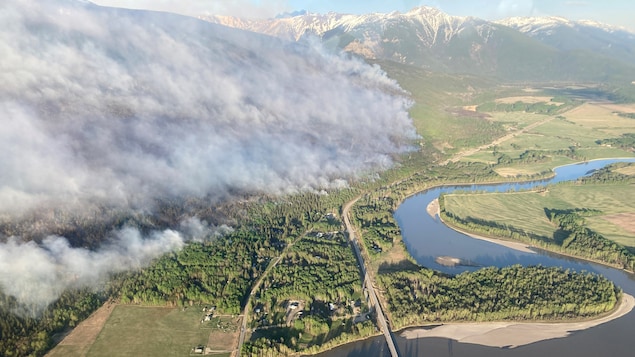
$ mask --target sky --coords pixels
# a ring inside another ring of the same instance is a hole
[[[337,12],[359,14],[373,12],[389,12],[393,11],[406,12],[414,7],[422,5],[435,7],[451,15],[460,16],[472,16],[488,20],[495,20],[512,16],[559,16],[574,20],[591,20],[622,27],[635,31],[635,22],[632,17],[635,12],[635,1],[629,0],[423,0],[395,0],[391,1],[379,0],[357,0],[353,1],[331,0],[167,0],[93,0],[96,4],[112,6],[149,9],[182,13],[188,15],[208,14],[229,15],[251,18],[272,17],[281,13],[302,10],[317,13]]]

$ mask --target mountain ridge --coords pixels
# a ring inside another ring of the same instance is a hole
[[[615,27],[588,21],[574,21],[559,17],[513,18],[497,21],[488,21],[474,17],[451,16],[434,7],[421,6],[404,13],[397,12],[356,15],[335,13],[319,14],[307,13],[303,15],[278,19],[255,20],[239,19],[234,17],[200,16],[203,20],[265,34],[293,41],[301,41],[309,37],[318,38],[329,48],[349,52],[371,60],[391,60],[436,71],[492,76],[505,80],[586,80],[596,81],[613,80],[623,76],[635,79],[635,34]],[[580,63],[578,70],[571,68],[568,62]]]

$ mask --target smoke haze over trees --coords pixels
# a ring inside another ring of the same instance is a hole
[[[33,207],[49,201],[64,202],[97,199],[139,205],[160,196],[203,195],[225,196],[229,190],[283,192],[309,187],[326,187],[366,169],[389,167],[389,155],[403,150],[415,133],[406,110],[407,103],[396,83],[386,78],[382,71],[356,60],[326,54],[310,46],[286,43],[267,37],[211,25],[175,15],[114,10],[68,1],[7,1],[0,13],[1,72],[0,114],[3,119],[0,165],[5,173],[1,179],[0,208],[4,211]]]
[[[289,43],[176,15],[104,8],[78,1],[60,0],[53,1],[7,0],[0,4],[0,111],[0,214],[7,219],[41,207],[59,207],[78,213],[93,205],[150,211],[156,199],[194,196],[222,200],[236,193],[283,193],[343,186],[349,178],[392,166],[391,155],[409,150],[416,133],[407,112],[409,101],[397,84],[379,69],[352,58],[328,53],[308,43]],[[49,237],[40,244],[22,242],[19,237],[4,237],[0,247],[0,288],[17,297],[23,296],[7,288],[16,282],[45,284],[40,301],[23,300],[32,305],[49,303],[61,288],[86,284],[112,270],[132,268],[184,244],[184,235],[175,231],[156,232],[144,240],[136,230],[113,231],[112,243],[95,251],[70,247],[63,237]],[[118,257],[107,264],[109,255]],[[20,278],[32,274],[35,280]]]

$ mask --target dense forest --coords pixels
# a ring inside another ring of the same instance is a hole
[[[250,327],[258,329],[258,338],[246,344],[245,351],[250,355],[262,355],[271,352],[277,354],[291,352],[306,352],[320,347],[324,348],[354,339],[371,335],[375,332],[373,322],[364,317],[368,309],[363,296],[359,268],[347,239],[342,233],[338,232],[311,232],[294,243],[283,256],[279,263],[269,272],[252,300],[254,316]]]
[[[558,227],[556,234],[557,241],[564,250],[574,252],[578,255],[602,261],[631,271],[635,270],[635,256],[622,246],[585,227],[584,215],[597,214],[599,213],[585,209],[573,210],[563,210],[547,209],[546,212],[550,221]]]
[[[123,303],[135,303],[155,305],[171,304],[178,305],[199,303],[216,305],[220,312],[235,314],[239,313],[251,286],[255,280],[284,248],[302,236],[313,225],[324,225],[323,218],[352,194],[348,189],[331,195],[312,193],[305,193],[287,197],[277,201],[266,201],[251,206],[247,214],[248,220],[231,233],[206,243],[193,243],[188,245],[181,251],[166,255],[147,268],[121,277],[120,298]]]
[[[386,290],[385,294],[391,311],[393,326],[399,328],[413,325],[438,322],[457,321],[546,320],[558,320],[565,318],[592,316],[609,311],[613,308],[621,295],[621,291],[610,281],[596,274],[575,273],[559,268],[537,266],[531,267],[515,266],[501,268],[485,268],[472,272],[467,272],[451,277],[436,273],[431,270],[408,271],[396,272],[379,275],[378,279]]]
[[[34,356],[43,355],[54,344],[54,334],[75,326],[103,304],[106,298],[106,293],[97,293],[88,289],[65,291],[57,301],[49,306],[40,316],[34,316],[22,306],[16,302],[14,298],[0,293],[0,351],[0,355],[9,357],[16,356]]]
[[[571,146],[567,149],[553,150],[538,150],[532,149],[523,151],[518,157],[512,157],[504,153],[500,153],[495,149],[492,154],[496,157],[497,164],[502,166],[509,165],[527,164],[532,163],[550,162],[554,156],[563,156],[575,160],[585,161],[586,157],[578,153],[575,146]]]
[[[211,304],[217,306],[218,311],[231,314],[239,312],[254,281],[265,269],[272,257],[276,256],[290,243],[302,235],[313,225],[323,226],[329,222],[320,222],[327,212],[336,212],[342,203],[354,196],[354,191],[346,189],[327,194],[313,193],[303,193],[273,199],[266,197],[253,199],[246,204],[233,203],[223,208],[224,219],[236,222],[234,231],[224,236],[197,243],[188,244],[180,251],[164,255],[146,268],[113,276],[111,281],[97,293],[86,290],[66,292],[40,316],[21,315],[14,312],[26,309],[9,296],[0,293],[0,355],[7,356],[43,355],[54,343],[53,335],[67,331],[88,316],[109,297],[124,303],[159,306],[178,306],[194,304]],[[170,227],[169,222],[178,222],[178,217],[184,214],[219,215],[199,200],[187,199],[179,205],[175,202],[163,203],[160,211],[151,218],[140,217],[124,219],[125,224],[145,230],[150,228]],[[98,231],[102,241],[107,232]],[[82,232],[75,232],[76,237],[82,237]],[[74,226],[82,230],[83,224]],[[63,227],[73,227],[71,223]],[[120,218],[126,215],[113,215]]]

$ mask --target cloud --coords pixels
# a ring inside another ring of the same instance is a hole
[[[391,155],[410,150],[410,142],[417,136],[407,112],[410,103],[401,89],[378,68],[353,58],[327,53],[314,44],[297,44],[214,25],[177,15],[110,9],[71,0],[38,1],[6,0],[0,4],[0,95],[0,214],[14,216],[43,207],[57,207],[80,214],[93,204],[127,210],[152,210],[154,200],[191,196],[206,197],[212,202],[240,193],[282,193],[338,187],[346,180],[392,166]],[[65,288],[95,284],[110,272],[142,266],[163,253],[180,248],[187,239],[196,240],[229,230],[192,219],[184,221],[177,231],[162,231],[143,238],[137,231],[126,229],[113,233],[113,240],[96,251],[71,247],[63,237],[50,236],[40,244],[10,238],[0,245],[0,281],[3,291],[39,308],[52,300]]]

